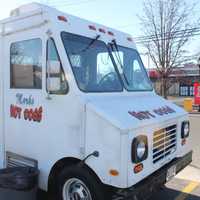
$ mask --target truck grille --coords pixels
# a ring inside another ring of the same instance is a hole
[[[154,132],[153,137],[153,162],[154,164],[163,159],[167,156],[171,154],[176,150],[177,144],[177,134],[176,136],[177,130],[177,125],[171,125],[166,128],[158,130],[159,131]]]

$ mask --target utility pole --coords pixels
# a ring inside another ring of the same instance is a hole
[[[199,84],[200,82],[200,58],[199,56],[197,63],[198,63],[199,71]],[[200,104],[198,110],[200,113]]]

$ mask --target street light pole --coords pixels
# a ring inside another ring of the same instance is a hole
[[[200,58],[199,56],[198,61],[199,73],[199,83],[200,81]]]

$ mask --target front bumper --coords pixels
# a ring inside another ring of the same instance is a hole
[[[183,169],[192,162],[192,151],[191,151],[183,157],[175,159],[155,172],[151,175],[146,178],[137,184],[127,189],[120,189],[114,197],[113,199],[116,200],[120,200],[124,199],[129,200],[144,200],[149,198],[152,192],[153,192],[158,189],[164,184],[166,183],[166,178],[168,169],[173,166],[176,165],[176,173],[180,172]]]

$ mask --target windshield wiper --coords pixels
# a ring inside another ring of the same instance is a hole
[[[130,84],[126,75],[124,72],[124,67],[122,63],[122,61],[120,57],[118,46],[115,39],[113,40],[112,41],[111,46],[111,50],[114,52],[118,62],[121,68],[123,76],[127,84],[127,85],[131,85]],[[115,49],[114,51],[112,44],[113,46],[114,44]]]
[[[90,43],[87,45],[89,46],[87,46],[83,49],[78,52],[72,52],[73,55],[79,54],[88,50],[100,37],[100,35],[98,35],[93,39],[92,39]]]

